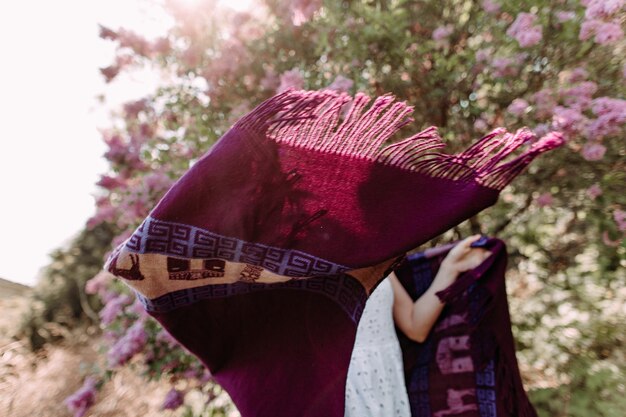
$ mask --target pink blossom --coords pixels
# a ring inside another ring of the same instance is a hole
[[[626,232],[626,211],[618,209],[613,212],[613,217],[618,227],[618,229],[622,232]]]
[[[184,402],[184,393],[173,388],[167,393],[161,408],[163,410],[175,410],[179,408]]]
[[[74,413],[74,417],[80,417],[84,416],[88,409],[94,404],[97,390],[97,380],[91,376],[85,379],[82,387],[64,400],[64,402],[70,411]]]
[[[475,130],[479,132],[483,132],[487,130],[488,128],[488,126],[485,120],[481,118],[479,118],[475,120],[474,125],[473,125]]]
[[[291,18],[293,25],[300,26],[310,20],[313,16],[317,10],[319,10],[322,5],[322,0],[291,0],[290,6],[291,12]]]
[[[101,73],[105,79],[105,82],[108,83],[112,81],[119,73],[121,69],[118,65],[112,65],[107,67],[101,68],[99,69]]]
[[[599,160],[603,158],[606,151],[606,147],[601,144],[597,143],[588,143],[583,146],[581,153],[584,159],[591,161],[595,161]]]
[[[588,122],[587,118],[577,109],[572,109],[559,106],[555,106],[553,114],[553,127],[570,135],[578,133],[583,129],[584,129]]]
[[[100,32],[99,33],[100,38],[105,39],[112,40],[116,40],[117,38],[117,32],[114,31],[109,28],[102,25],[99,25]]]
[[[589,139],[595,140],[599,140],[605,137],[619,134],[623,123],[623,118],[618,116],[617,114],[608,114],[600,116],[596,119],[591,121],[586,127],[586,133]]]
[[[438,42],[446,40],[453,32],[454,28],[451,24],[448,24],[444,26],[441,26],[435,29],[432,34],[432,39]]]
[[[595,35],[595,42],[602,45],[613,43],[623,38],[624,34],[619,24],[614,22],[606,22],[601,24],[596,28]]]
[[[620,114],[626,119],[626,100],[621,99],[617,99],[609,97],[603,96],[593,100],[591,109],[593,113],[599,116],[609,114]]]
[[[291,88],[298,89],[302,89],[304,85],[304,80],[301,73],[299,69],[295,68],[280,75],[280,84],[277,90],[277,93],[281,93]]]
[[[502,77],[513,76],[517,74],[517,70],[512,59],[504,57],[499,57],[492,60],[491,65],[494,70],[494,75],[497,77]]]
[[[333,90],[340,92],[347,92],[353,87],[354,81],[339,74],[335,79],[326,89]]]
[[[536,45],[541,41],[542,37],[542,30],[540,26],[534,26],[525,31],[519,33],[516,37],[521,47],[528,47]]]
[[[523,115],[528,107],[529,105],[527,101],[523,99],[517,98],[518,99],[514,99],[512,103],[507,107],[507,111],[515,116],[519,117]]]
[[[103,188],[110,190],[123,186],[125,184],[125,180],[121,179],[118,177],[114,177],[106,175],[102,175],[100,179],[96,184],[97,185]]]
[[[602,195],[602,190],[599,184],[596,183],[591,186],[587,189],[585,193],[590,199],[594,200],[601,195]]]
[[[582,4],[586,6],[585,17],[588,19],[593,19],[605,17],[609,17],[617,12],[625,6],[626,2],[623,0],[592,0],[590,1],[586,1]]]
[[[116,297],[110,300],[99,313],[102,324],[106,326],[112,323],[123,311],[125,306],[127,306],[132,301],[131,297],[125,294],[121,294]]]
[[[564,98],[564,103],[568,106],[582,111],[587,109],[591,104],[592,97],[597,90],[597,83],[590,81],[585,81],[567,89],[563,90],[562,95]]]
[[[499,4],[492,0],[483,0],[481,4],[483,9],[486,13],[493,14],[495,14],[499,12],[501,7],[500,4]]]
[[[599,117],[592,121],[587,128],[587,134],[592,139],[599,139],[606,136],[619,134],[626,120],[626,100],[616,99],[608,97],[600,97],[593,100],[591,106],[592,112]]]
[[[543,89],[538,91],[532,96],[532,100],[534,103],[535,111],[538,118],[544,118],[552,115],[552,113],[556,105],[556,101],[551,90],[547,89]]]
[[[579,34],[579,40],[587,40],[591,38],[595,34],[597,29],[603,22],[599,20],[586,20],[581,24],[581,28]]]
[[[144,38],[140,35],[132,31],[126,29],[122,29],[117,32],[119,42],[121,47],[125,47],[131,49],[137,54],[143,56],[148,56],[151,50],[151,46],[149,42]]]
[[[111,281],[112,275],[105,271],[101,271],[92,278],[86,282],[85,287],[85,292],[88,294],[94,294],[101,293],[108,285]]]
[[[507,30],[507,35],[516,39],[522,48],[536,45],[542,40],[542,29],[540,25],[535,25],[537,18],[535,14],[521,12],[518,15],[515,20]]]
[[[120,366],[129,361],[132,357],[143,349],[147,341],[147,334],[144,328],[143,320],[139,320],[130,327],[124,336],[120,339],[109,349],[107,357],[109,367],[115,367]]]
[[[536,198],[536,203],[539,207],[543,207],[552,206],[554,202],[554,200],[552,194],[548,192],[544,192],[540,196]]]
[[[145,111],[147,108],[148,103],[147,99],[141,99],[125,103],[123,107],[127,117],[132,118],[136,118],[140,112]]]
[[[148,174],[143,178],[143,182],[146,187],[153,192],[157,194],[160,194],[167,190],[171,187],[174,182],[165,172],[161,171],[153,171]]]
[[[563,71],[559,74],[559,78],[564,82],[572,83],[576,83],[584,81],[588,78],[588,71],[584,68],[580,67],[576,67],[575,69]]]
[[[556,16],[557,20],[561,23],[572,20],[576,17],[576,13],[573,11],[558,11],[557,13],[556,11]]]
[[[596,0],[596,2],[601,3],[604,12],[607,16],[611,16],[621,10],[626,4],[626,0]]]

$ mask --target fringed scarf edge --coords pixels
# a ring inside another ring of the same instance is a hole
[[[433,177],[461,181],[473,181],[487,188],[501,190],[509,183],[538,155],[563,144],[565,139],[559,132],[551,132],[537,141],[536,135],[527,128],[522,128],[511,134],[505,128],[498,128],[484,136],[464,151],[453,155],[436,152],[445,145],[436,128],[432,126],[399,142],[384,146],[385,142],[403,127],[413,122],[411,115],[414,108],[388,94],[377,97],[369,109],[365,109],[372,99],[361,92],[353,97],[330,90],[312,91],[288,90],[265,101],[237,122],[232,128],[262,133],[276,142],[300,148],[364,159]],[[504,160],[525,144],[530,144],[521,154],[508,161]]]

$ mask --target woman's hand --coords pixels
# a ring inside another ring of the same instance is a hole
[[[455,280],[457,276],[463,272],[476,268],[490,256],[491,252],[482,248],[472,248],[470,245],[480,239],[481,235],[474,235],[464,239],[451,249],[447,256],[443,259],[440,270],[447,275],[453,276]]]

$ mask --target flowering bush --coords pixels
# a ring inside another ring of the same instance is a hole
[[[89,229],[106,222],[122,231],[114,243],[124,241],[171,184],[226,131],[231,123],[263,99],[288,88],[327,88],[349,92],[362,91],[374,95],[389,91],[415,105],[416,127],[438,124],[452,151],[462,148],[499,125],[515,128],[527,124],[539,137],[554,130],[566,136],[567,146],[534,164],[529,175],[520,178],[504,191],[502,201],[444,236],[481,232],[505,238],[515,250],[510,261],[520,275],[512,291],[512,307],[521,355],[535,402],[543,416],[561,412],[563,402],[569,404],[567,415],[609,415],[624,404],[624,386],[606,386],[625,370],[618,352],[625,330],[619,314],[608,314],[626,300],[623,272],[626,235],[623,138],[626,118],[624,39],[625,1],[582,0],[510,2],[491,0],[468,2],[459,0],[396,2],[268,0],[246,12],[234,12],[207,0],[192,3],[170,0],[164,6],[176,22],[166,37],[148,41],[129,29],[101,28],[101,38],[117,43],[118,57],[101,72],[110,83],[119,73],[148,65],[159,69],[173,80],[150,96],[124,106],[113,129],[103,132],[110,169],[98,182],[100,193]],[[163,403],[164,410],[183,406],[185,391],[200,388],[208,397],[207,408],[220,392],[204,369],[133,302],[126,287],[99,274],[87,284],[88,291],[100,294],[106,304],[100,315],[109,342],[108,365],[112,370],[133,361],[148,378],[168,378],[175,386]],[[587,382],[585,370],[598,368],[606,381]],[[582,403],[582,389],[592,400]]]

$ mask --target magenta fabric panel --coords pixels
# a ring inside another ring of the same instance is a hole
[[[260,292],[201,301],[166,313],[151,313],[165,328],[191,352],[199,357],[218,381],[228,392],[243,416],[268,417],[314,416],[340,417],[344,415],[345,382],[356,331],[356,322],[346,314],[337,301],[318,293],[283,289],[268,289]],[[362,293],[362,304],[366,294]]]
[[[267,138],[231,129],[204,158],[197,162],[191,169],[168,193],[150,215],[156,219],[186,224],[246,241],[299,250],[314,256],[354,268],[361,268],[387,260],[425,242],[496,202],[499,192],[471,181],[456,181],[415,173],[407,174],[406,170],[363,159],[352,158],[279,144]]]

